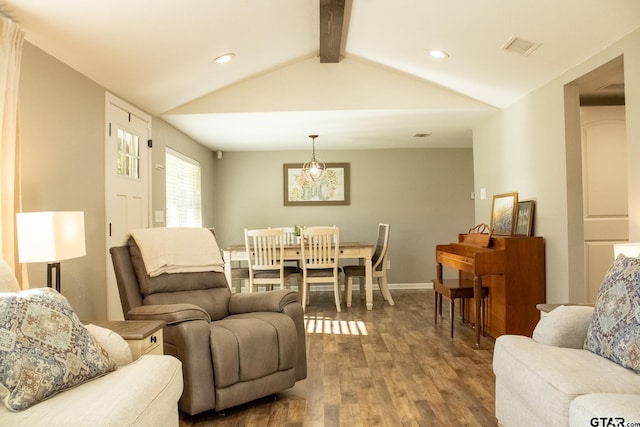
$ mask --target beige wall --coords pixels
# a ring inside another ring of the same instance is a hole
[[[578,112],[568,114],[565,127],[565,104],[577,108],[575,93],[565,101],[565,86],[577,78],[620,55],[624,55],[627,129],[629,161],[629,197],[630,239],[640,241],[640,169],[635,166],[640,154],[640,29],[625,38],[495,115],[474,130],[474,167],[476,192],[485,187],[489,196],[486,200],[476,200],[475,213],[477,222],[487,221],[491,208],[491,195],[506,192],[517,191],[521,200],[536,200],[535,233],[546,238],[547,301],[552,303],[579,302],[584,297],[582,224],[580,163],[579,150],[575,150],[575,137],[570,146],[565,145],[567,127],[579,127]]]
[[[303,163],[312,153],[305,151],[267,152],[226,152],[221,160],[217,160],[216,179],[218,186],[216,220],[214,224],[221,246],[243,242],[243,228],[303,225],[338,225],[341,229],[341,240],[375,242],[378,222],[387,222],[391,225],[389,254],[391,262],[390,283],[430,283],[435,271],[434,250],[436,244],[456,241],[457,233],[465,231],[474,225],[473,202],[470,197],[473,186],[473,157],[471,149],[403,149],[399,150],[372,150],[322,151],[317,154],[324,162],[349,162],[351,172],[351,204],[347,206],[328,206],[304,207],[283,205],[283,163]]]
[[[546,238],[547,290],[548,302],[567,302],[584,286],[568,273],[576,267],[575,259],[583,246],[572,230],[582,210],[572,208],[568,202],[579,188],[567,172],[576,160],[566,155],[565,136],[564,85],[623,53],[625,66],[627,131],[629,159],[629,194],[630,240],[640,241],[640,168],[635,167],[640,151],[640,33],[639,30],[497,114],[474,130],[474,151],[468,150],[421,150],[330,151],[318,153],[324,161],[351,162],[352,205],[320,208],[282,206],[282,163],[306,161],[309,152],[246,152],[225,153],[222,160],[212,159],[211,153],[162,121],[154,119],[154,164],[163,164],[163,145],[179,144],[200,160],[203,167],[204,226],[216,226],[222,245],[241,241],[243,228],[276,225],[334,223],[342,227],[344,240],[372,240],[378,221],[392,223],[390,281],[397,283],[428,282],[433,276],[433,246],[456,239],[454,235],[476,223],[489,221],[491,195],[518,190],[521,200],[536,199],[536,233]],[[105,89],[25,42],[21,81],[22,159],[23,211],[84,210],[87,234],[87,257],[62,262],[62,290],[82,318],[101,318],[105,317],[104,161],[103,138]],[[163,173],[153,168],[154,209],[163,209]],[[45,280],[45,264],[30,265],[31,286],[40,286]],[[472,203],[469,192],[486,188],[489,198]]]
[[[153,118],[152,211],[164,209],[164,148],[168,146],[198,160],[202,170],[203,226],[216,226],[222,245],[241,241],[243,228],[273,225],[334,223],[342,227],[344,239],[374,241],[378,221],[392,224],[390,256],[392,261],[390,280],[396,283],[424,283],[431,280],[434,269],[433,261],[435,244],[454,240],[457,233],[473,225],[473,204],[469,197],[473,187],[472,153],[470,149],[439,150],[386,150],[321,152],[324,161],[351,162],[352,201],[350,206],[324,207],[284,207],[282,201],[282,163],[305,161],[310,153],[306,151],[280,152],[226,152],[219,161],[212,152],[160,119]],[[83,319],[106,319],[106,258],[104,216],[104,127],[105,89],[29,43],[25,43],[21,79],[21,104],[23,211],[59,210],[81,210],[85,212],[87,256],[62,262],[62,291]],[[39,287],[46,282],[46,264],[29,265],[30,287]]]
[[[61,279],[62,291],[81,317],[88,318],[106,313],[104,217],[105,213],[104,192],[104,118],[105,104],[103,88],[30,44],[24,43],[20,90],[21,154],[23,211],[85,211],[86,257],[63,261],[61,265]],[[46,264],[29,264],[30,287],[38,287],[46,285]]]
[[[166,203],[165,168],[164,170],[166,146],[198,161],[201,169],[201,181],[203,226],[210,226],[214,223],[215,213],[215,203],[216,187],[214,171],[215,170],[214,153],[209,149],[197,143],[192,139],[163,120],[154,117],[152,130],[153,138],[152,163],[153,185],[152,192],[152,216],[154,227],[162,227],[166,224],[155,222],[153,211],[166,211]]]
[[[85,211],[86,257],[63,261],[61,267],[62,291],[82,319],[106,319],[106,281],[104,149],[105,89],[29,43],[24,43],[20,89],[22,190],[23,194],[23,211],[76,210]],[[153,163],[164,165],[164,146],[168,145],[200,161],[203,180],[203,221],[211,223],[213,219],[215,190],[213,174],[214,161],[211,152],[161,120],[154,118],[152,134],[154,142]],[[152,173],[153,209],[164,209],[164,170],[154,168]],[[41,287],[46,283],[46,263],[29,264],[30,287]]]

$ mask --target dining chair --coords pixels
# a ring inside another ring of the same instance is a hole
[[[243,267],[239,266],[237,267],[232,267],[231,272],[231,277],[232,283],[229,284],[231,289],[232,289],[237,293],[241,293],[243,289],[248,288],[249,284],[249,267]],[[239,281],[241,285],[237,288],[234,288],[234,283]]]
[[[379,288],[383,296],[384,300],[388,301],[391,306],[395,305],[388,288],[388,283],[386,274],[385,261],[387,256],[390,226],[381,222],[378,226],[378,235],[375,252],[372,256],[372,279],[377,278]],[[364,265],[349,265],[343,267],[346,285],[345,288],[345,297],[347,307],[351,307],[352,301],[352,297],[353,277],[359,278],[360,295],[363,296],[364,285],[363,281],[366,274]]]
[[[300,274],[300,270],[295,267],[285,267],[283,260],[284,251],[283,240],[283,233],[282,229],[257,229],[251,230],[245,229],[245,244],[248,257],[249,281],[249,292],[257,291],[259,285],[265,285],[267,290],[272,290],[274,284],[279,286],[280,289],[284,289],[287,280],[291,274]]]
[[[302,288],[302,296],[303,310],[309,302],[310,283],[333,283],[336,309],[341,313],[338,259],[339,257],[339,228],[335,226],[331,227],[310,227],[302,230],[301,247],[302,269],[303,273]]]
[[[228,284],[231,290],[236,293],[241,293],[244,288],[249,286],[249,271],[248,267],[236,266],[231,267],[231,282]],[[207,229],[217,238],[214,226]],[[237,288],[234,287],[234,283],[240,282],[240,286]]]
[[[298,244],[298,236],[295,235],[295,227],[280,227],[283,231],[283,239],[284,245],[291,245]]]
[[[289,279],[290,285],[294,283],[299,287],[301,282],[302,276],[302,271],[299,260],[285,260],[285,271],[286,275]],[[282,241],[284,246],[288,246],[299,245],[299,236],[296,236],[295,231],[295,227],[276,227],[283,231]]]

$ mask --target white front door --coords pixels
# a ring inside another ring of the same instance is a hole
[[[138,228],[147,228],[150,223],[150,165],[151,155],[148,143],[151,133],[151,117],[112,95],[106,93],[105,163],[105,176],[107,252],[107,314],[109,320],[119,320],[124,318],[109,249],[113,247],[125,244],[129,231]]]
[[[582,140],[584,223],[586,292],[587,302],[595,302],[596,296],[604,275],[613,261],[613,244],[628,240],[627,163],[625,106],[608,106],[606,107],[581,107]]]

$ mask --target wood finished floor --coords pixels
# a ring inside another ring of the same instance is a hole
[[[306,314],[308,369],[308,377],[291,388],[271,397],[226,410],[224,416],[212,411],[194,416],[180,415],[180,427],[238,426],[497,426],[494,414],[494,400],[495,380],[492,369],[493,339],[483,337],[479,350],[473,344],[473,330],[456,319],[454,339],[450,339],[447,303],[444,309],[444,320],[433,326],[433,292],[429,290],[394,290],[392,295],[396,303],[393,307],[383,302],[380,292],[374,294],[374,309],[368,312],[354,291],[354,307],[336,313],[332,292],[313,293]]]

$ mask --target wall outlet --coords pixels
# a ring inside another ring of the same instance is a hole
[[[386,260],[385,263],[385,269],[387,269],[387,270],[391,268],[390,265],[390,260]]]

